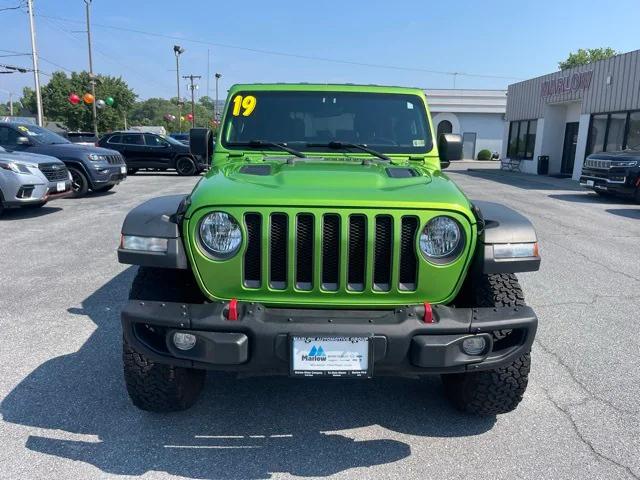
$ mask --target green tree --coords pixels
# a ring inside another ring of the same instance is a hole
[[[572,52],[565,61],[561,61],[558,65],[560,70],[564,70],[578,66],[592,63],[601,60],[607,59],[620,53],[612,49],[612,48],[606,47],[607,48],[580,49],[576,52]]]
[[[91,89],[89,72],[73,72],[69,78],[66,73],[58,71],[53,73],[48,83],[42,87],[43,112],[46,119],[50,121],[62,122],[71,130],[93,131],[92,107],[81,102],[75,106],[67,99],[72,92],[81,97]],[[121,77],[104,76],[98,75],[96,79],[96,99],[105,99],[111,96],[115,102],[113,106],[98,109],[98,131],[103,132],[123,128],[125,114],[134,106],[136,95]],[[29,88],[24,88],[22,103],[31,112],[35,114],[36,109],[35,92]]]

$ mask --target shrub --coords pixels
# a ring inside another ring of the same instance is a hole
[[[492,152],[491,151],[487,149],[484,149],[480,151],[477,156],[477,160],[491,160],[492,156]]]

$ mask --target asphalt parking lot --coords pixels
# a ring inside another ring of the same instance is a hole
[[[149,478],[274,478],[301,477],[372,478],[609,479],[640,478],[640,342],[638,335],[640,284],[640,204],[599,198],[569,181],[503,173],[493,170],[469,171],[461,164],[449,174],[474,198],[503,202],[528,216],[537,227],[543,258],[541,272],[519,275],[528,300],[540,317],[529,388],[517,411],[491,419],[460,415],[445,402],[438,377],[423,381],[379,378],[368,381],[304,381],[286,378],[241,378],[211,375],[198,405],[186,412],[162,416],[139,412],[128,402],[121,374],[119,311],[125,301],[135,269],[117,263],[115,251],[125,213],[146,198],[189,191],[197,180],[168,174],[138,174],[106,194],[57,201],[39,210],[10,211],[0,221],[0,466],[0,477],[8,479],[103,478],[119,475]]]

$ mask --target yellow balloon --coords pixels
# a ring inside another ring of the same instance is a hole
[[[89,93],[85,93],[83,96],[83,99],[84,103],[88,104],[92,104],[94,101],[94,97],[93,95]]]
[[[180,116],[180,120],[183,121],[185,120],[185,117],[184,116]]]

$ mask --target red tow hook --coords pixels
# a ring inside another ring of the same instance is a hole
[[[228,312],[227,319],[231,321],[237,321],[238,319],[238,312],[237,303],[238,303],[236,298],[234,298],[230,300],[228,307]]]
[[[423,319],[424,323],[434,323],[433,312],[431,304],[427,302],[424,302],[424,315]]]

